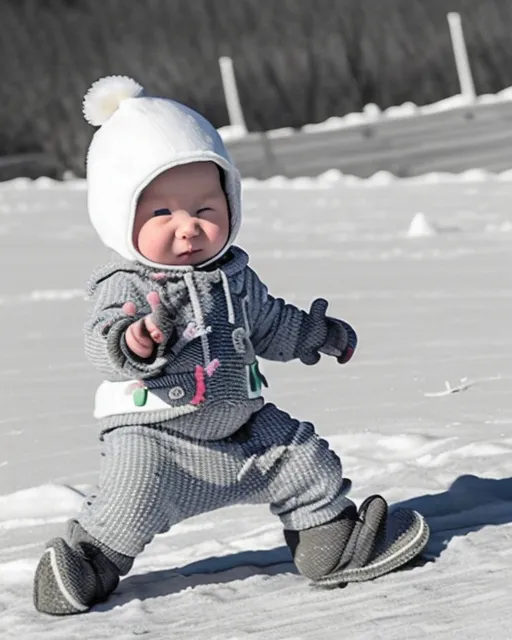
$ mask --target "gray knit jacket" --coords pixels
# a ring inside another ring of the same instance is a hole
[[[85,326],[85,349],[87,357],[108,381],[142,380],[148,393],[153,393],[165,401],[167,408],[151,412],[124,413],[101,418],[102,431],[125,425],[165,423],[167,428],[201,440],[215,440],[227,437],[237,431],[264,402],[260,392],[265,381],[257,366],[257,357],[284,362],[297,358],[308,364],[315,364],[321,352],[334,356],[345,347],[349,338],[339,321],[334,321],[337,327],[334,352],[327,337],[332,335],[333,320],[325,316],[326,302],[322,312],[307,313],[279,298],[273,298],[248,263],[248,255],[234,245],[222,260],[211,267],[200,269],[192,267],[159,271],[137,263],[118,259],[96,270],[89,281],[88,297],[92,304]],[[131,323],[151,312],[145,296],[152,291],[158,292],[161,302],[161,312],[157,320],[166,338],[150,359],[140,359],[127,348],[125,331]],[[138,309],[135,317],[127,316],[121,309],[126,301],[133,301]]]

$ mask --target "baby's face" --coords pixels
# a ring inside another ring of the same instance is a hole
[[[154,262],[169,265],[193,265],[205,262],[219,253],[225,245],[229,236],[229,213],[227,201],[220,180],[219,170],[213,162],[196,162],[171,168],[157,176],[142,192],[137,203],[133,234],[133,242],[136,249],[145,257]]]

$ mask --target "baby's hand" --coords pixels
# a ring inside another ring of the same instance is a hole
[[[157,317],[161,316],[161,306],[159,294],[156,292],[152,292],[147,295],[147,300],[151,308],[152,312],[130,325],[126,331],[125,335],[126,343],[130,351],[141,358],[148,358],[152,355],[156,345],[161,344],[164,339],[164,335],[157,321]],[[136,305],[132,302],[126,302],[122,308],[123,312],[128,316],[132,316],[136,315],[137,311]]]

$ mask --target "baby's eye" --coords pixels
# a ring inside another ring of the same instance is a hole
[[[171,211],[167,208],[161,208],[154,211],[153,215],[156,216],[171,215]]]
[[[196,215],[200,215],[203,213],[205,213],[210,211],[213,209],[210,207],[203,207],[199,209],[198,209],[196,213]]]

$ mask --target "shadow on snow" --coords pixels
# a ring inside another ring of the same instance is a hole
[[[431,529],[431,537],[422,557],[415,560],[406,568],[410,569],[434,560],[440,556],[454,537],[463,536],[489,526],[506,524],[512,522],[512,478],[490,479],[469,475],[457,477],[448,490],[441,493],[423,495],[395,504],[390,508],[403,507],[413,508],[425,516]],[[133,575],[123,580],[118,589],[107,602],[96,607],[97,610],[107,610],[136,598],[141,600],[169,595],[202,585],[229,583],[258,575],[297,574],[289,549],[285,545],[270,550],[246,551],[219,557],[211,557],[177,568],[156,571],[143,575]]]

